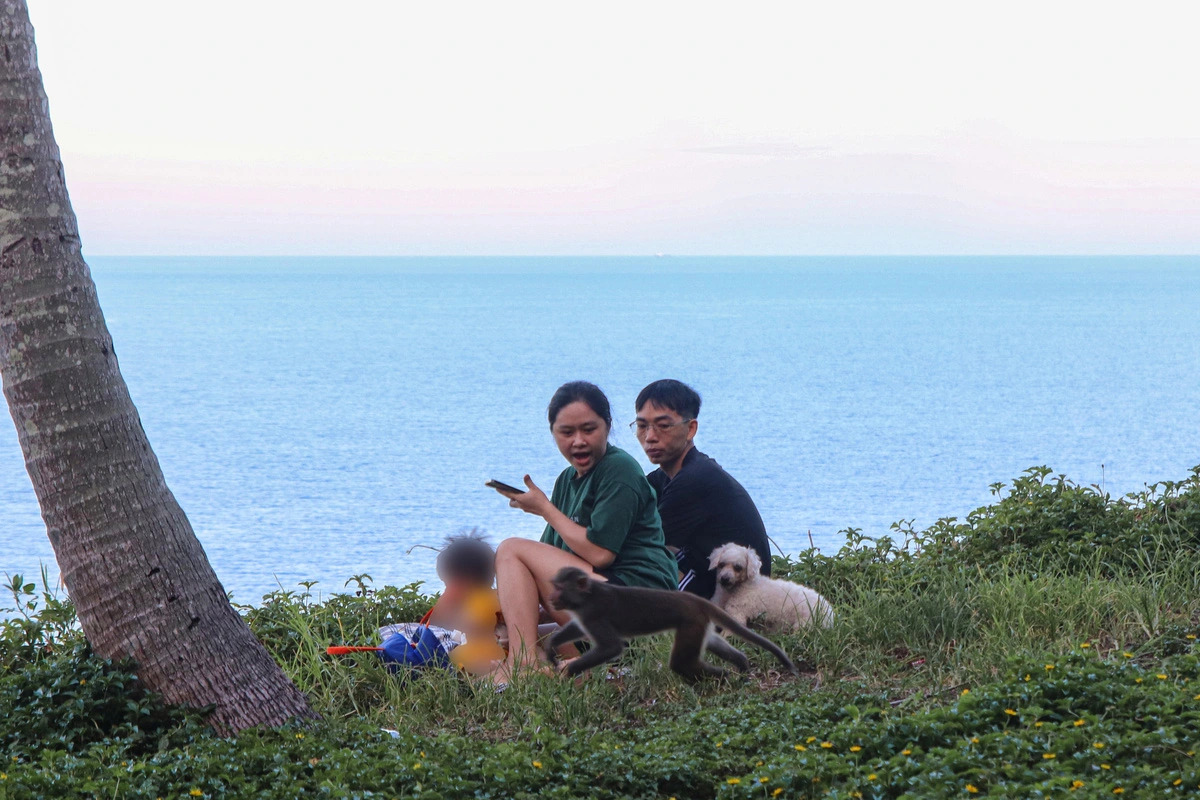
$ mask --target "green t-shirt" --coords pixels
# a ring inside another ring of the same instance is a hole
[[[675,559],[666,548],[655,496],[640,466],[634,458],[619,448],[609,445],[604,456],[583,477],[578,477],[574,468],[569,466],[557,479],[551,497],[552,503],[570,519],[586,528],[588,541],[617,554],[609,568],[625,585],[669,589],[677,588],[677,569]],[[569,547],[552,527],[547,525],[540,541],[570,551]]]

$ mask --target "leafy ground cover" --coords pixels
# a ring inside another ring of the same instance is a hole
[[[350,579],[346,592],[320,600],[309,586],[268,595],[260,606],[240,611],[325,718],[313,726],[247,732],[235,739],[216,738],[202,723],[202,712],[168,708],[141,687],[129,666],[93,658],[75,625],[70,604],[16,576],[8,585],[12,618],[0,624],[0,799],[48,797],[349,797],[595,798],[1174,797],[1200,793],[1200,569],[1200,467],[1183,481],[1160,484],[1118,499],[1038,468],[995,490],[996,501],[961,520],[942,520],[924,531],[898,522],[893,538],[869,539],[852,529],[836,555],[810,551],[775,561],[776,573],[810,584],[830,598],[838,612],[833,628],[779,638],[806,671],[800,680],[782,679],[763,656],[749,678],[688,686],[664,669],[665,640],[638,641],[615,672],[595,674],[581,685],[533,674],[500,695],[446,671],[394,677],[369,654],[330,659],[327,644],[371,642],[379,625],[418,618],[431,602],[418,586],[374,587],[366,575]]]

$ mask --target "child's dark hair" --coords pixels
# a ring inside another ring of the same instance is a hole
[[[588,405],[606,424],[611,431],[612,425],[612,417],[609,401],[601,389],[594,384],[586,381],[573,381],[564,384],[558,388],[552,397],[548,407],[548,415],[549,423],[552,427],[560,411],[566,406],[574,402],[581,401]]]
[[[495,553],[482,535],[475,532],[470,532],[447,537],[446,543],[436,558],[436,569],[439,576],[444,581],[463,581],[473,584],[491,586],[495,576]]]

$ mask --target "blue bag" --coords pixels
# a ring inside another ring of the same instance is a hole
[[[418,625],[410,635],[398,634],[391,636],[384,641],[378,654],[391,671],[395,672],[403,665],[412,667],[435,666],[446,667],[450,664],[448,654],[435,632],[427,625]]]

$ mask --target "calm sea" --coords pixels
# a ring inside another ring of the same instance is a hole
[[[1182,479],[1200,457],[1200,258],[285,258],[95,258],[90,261],[126,380],[166,475],[224,584],[242,603],[308,579],[329,594],[360,572],[389,585],[423,580],[438,588],[431,549],[449,534],[476,527],[492,537],[537,536],[541,526],[482,485],[489,477],[516,483],[526,471],[547,490],[564,465],[549,435],[544,407],[556,386],[570,379],[590,379],[606,389],[617,413],[614,443],[642,457],[628,424],[638,389],[658,377],[677,377],[695,386],[705,398],[697,443],[739,479],[756,499],[773,540],[788,554],[814,543],[828,553],[841,545],[847,526],[880,536],[902,518],[924,527],[940,517],[961,517],[990,500],[989,485],[1041,464],[1117,495],[1163,479]],[[34,575],[53,558],[11,424],[0,425],[0,572]]]

